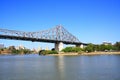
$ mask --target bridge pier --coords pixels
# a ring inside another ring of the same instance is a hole
[[[84,45],[82,44],[78,45],[75,46],[77,47],[84,48]]]
[[[63,42],[58,42],[56,43],[55,44],[55,50],[57,51],[61,51],[63,48]]]

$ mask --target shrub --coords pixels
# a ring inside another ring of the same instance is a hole
[[[58,54],[58,52],[57,51],[45,50],[41,50],[40,52],[39,50],[39,55],[43,55],[52,54]]]
[[[62,50],[64,52],[72,52],[72,47],[67,47]]]
[[[84,50],[78,47],[67,47],[65,48],[61,51],[66,52],[80,52]]]
[[[58,52],[56,51],[49,51],[48,54],[58,54]]]
[[[79,47],[73,47],[72,50],[72,52],[81,52],[83,50]]]

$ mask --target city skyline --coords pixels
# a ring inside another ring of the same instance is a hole
[[[27,31],[25,32],[38,31],[45,30],[57,26],[55,25],[60,25],[60,24],[71,33],[77,37],[81,42],[87,43],[100,44],[104,41],[115,43],[116,41],[120,41],[119,34],[120,34],[119,29],[120,31],[120,9],[119,11],[120,5],[119,6],[120,2],[119,0],[69,0],[57,0],[59,1],[51,0],[0,0],[0,11],[1,9],[0,18],[0,28],[11,29],[9,30]],[[43,43],[26,41],[22,41],[8,40],[0,39],[0,43],[5,45],[6,46],[14,45],[17,46],[21,44],[28,48],[36,48],[39,46],[44,47],[45,49],[46,45],[53,49],[54,45],[55,44],[49,43]]]

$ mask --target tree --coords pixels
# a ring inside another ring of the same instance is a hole
[[[80,52],[84,50],[79,47],[67,47],[65,48],[61,51],[66,52]]]
[[[9,46],[9,50],[15,50],[15,46]]]
[[[116,42],[114,45],[115,49],[119,51],[120,51],[120,42]]]
[[[40,52],[39,50],[39,55],[43,55],[52,54],[58,54],[58,52],[54,50],[55,51],[47,50],[41,50]]]
[[[72,52],[72,47],[67,47],[62,50],[64,52]]]
[[[111,51],[109,50],[113,50],[113,45],[109,44],[110,45],[106,45],[105,48],[105,49]]]
[[[94,51],[100,51],[100,45],[94,45]]]
[[[95,49],[94,45],[90,43],[90,45],[89,43],[87,47],[85,47],[85,51],[87,52],[91,52],[95,51]]]

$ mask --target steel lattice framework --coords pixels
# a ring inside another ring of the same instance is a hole
[[[76,43],[80,43],[80,41],[73,35],[67,31],[64,27],[60,26],[56,26],[56,27],[46,30],[35,32],[28,32],[20,31],[10,30],[4,29],[0,29],[0,35],[4,35],[18,37],[30,38],[37,39],[37,40],[40,39],[47,40],[51,40],[65,42]]]

